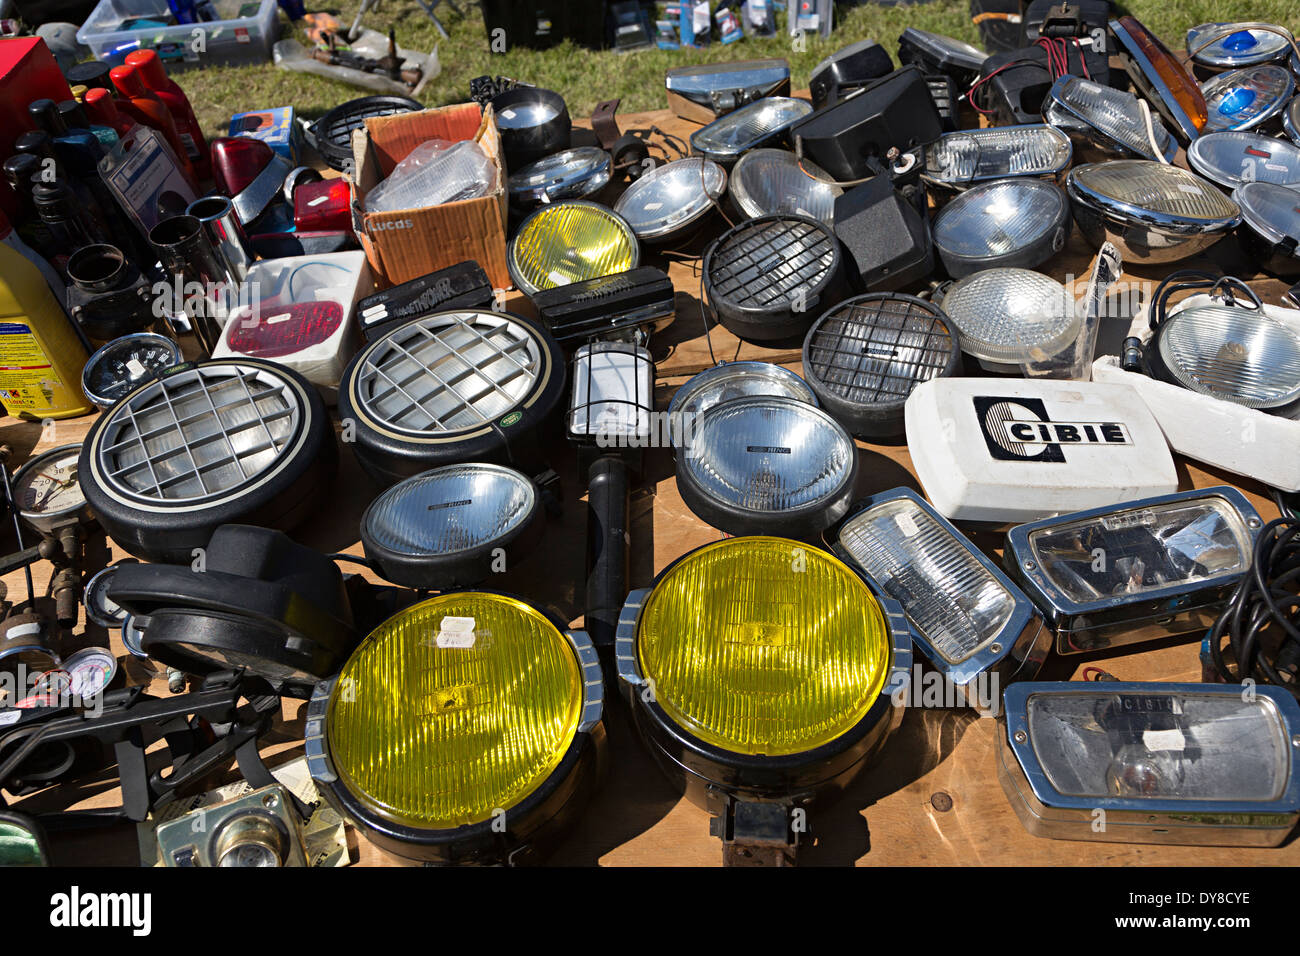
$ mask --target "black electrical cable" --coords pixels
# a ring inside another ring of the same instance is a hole
[[[1259,533],[1254,549],[1252,567],[1237,586],[1209,633],[1211,655],[1217,672],[1228,682],[1243,683],[1248,679],[1282,687],[1300,700],[1300,689],[1297,676],[1300,671],[1300,518],[1285,515],[1265,525]],[[1235,658],[1235,665],[1230,667],[1222,651],[1225,636]]]
[[[1279,510],[1282,516],[1300,519],[1300,493],[1289,493],[1276,488],[1270,489],[1272,501]]]

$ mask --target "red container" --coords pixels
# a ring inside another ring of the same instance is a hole
[[[48,98],[58,102],[71,98],[71,91],[53,56],[42,39],[33,37],[0,38],[0,158],[12,155],[17,136],[35,127],[27,110],[27,104],[37,99]],[[0,180],[0,208],[11,217],[18,213],[17,202],[7,182]]]
[[[345,180],[338,178],[300,185],[294,191],[294,209],[295,227],[299,232],[330,231],[342,231],[351,232],[352,226],[350,187]]]

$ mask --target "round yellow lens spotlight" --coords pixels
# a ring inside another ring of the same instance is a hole
[[[538,843],[539,832],[555,830],[590,782],[602,745],[600,668],[594,648],[583,632],[563,633],[538,610],[513,597],[486,592],[443,594],[412,606],[384,622],[361,643],[336,677],[319,685],[309,707],[307,737],[308,762],[325,796],[374,841],[400,855],[443,862],[497,859]]]
[[[527,295],[569,284],[625,272],[637,267],[640,261],[640,246],[631,226],[620,216],[608,208],[589,201],[569,201],[543,206],[525,220],[509,247],[508,266],[514,284]]]

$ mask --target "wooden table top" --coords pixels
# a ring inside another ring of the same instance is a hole
[[[1135,865],[1300,866],[1300,842],[1275,849],[1172,847],[1055,841],[1032,837],[1022,828],[996,779],[994,753],[996,722],[963,710],[911,709],[877,760],[838,802],[810,819],[816,841],[800,857],[805,863],[833,865]],[[720,866],[721,843],[709,835],[707,813],[678,796],[637,739],[620,702],[606,709],[612,769],[587,811],[549,862],[562,865]],[[555,608],[574,624],[580,622],[585,565],[585,478],[578,476],[573,452],[561,442],[550,457],[563,483],[564,514],[550,523],[534,555],[510,569],[494,587]],[[677,556],[723,536],[692,515],[677,493],[670,454],[651,451],[640,487],[633,493],[632,586],[642,587]],[[677,321],[651,342],[657,365],[656,401],[661,409],[686,377],[713,364],[699,307],[698,261],[677,253],[646,261],[667,268],[677,290]],[[1103,657],[1050,658],[1039,677],[1050,680],[1079,679],[1083,666],[1096,662],[1122,680],[1200,681],[1199,640],[1186,639]],[[331,505],[293,537],[322,551],[360,553],[359,517],[377,491],[344,447]],[[54,839],[55,862],[82,865],[139,863],[133,827],[116,827]],[[13,469],[35,452],[81,440],[95,418],[91,416],[47,425],[0,419],[0,440],[14,446]],[[906,446],[860,444],[860,497],[901,485],[918,487]],[[166,676],[126,653],[118,635],[84,623],[84,614],[72,640],[114,649],[130,685],[148,683],[153,694],[166,695]],[[121,802],[114,783],[93,781],[37,794],[19,803],[38,809],[108,806]],[[1267,520],[1278,514],[1262,485],[1179,458],[1180,489],[1227,483],[1239,487]],[[738,340],[720,326],[711,329],[712,353],[718,360],[763,359],[802,371],[798,350],[776,351]],[[273,762],[301,753],[303,702],[285,701],[281,720],[264,742]],[[1075,230],[1065,250],[1039,269],[1060,278],[1087,277],[1093,252]],[[1238,257],[1234,243],[1226,243],[1176,268],[1204,267],[1250,277],[1255,269]],[[664,111],[619,117],[624,131],[653,127],[685,139],[697,127]],[[349,830],[354,860],[361,865],[404,865],[371,845]],[[91,546],[85,564],[87,575],[126,555],[115,547]],[[1155,283],[1170,269],[1126,269],[1126,282]],[[1252,283],[1265,301],[1276,302],[1285,285],[1262,277]],[[1119,342],[1128,319],[1103,323],[1102,348]],[[15,601],[26,591],[21,571],[0,580]],[[980,532],[973,538],[989,555],[997,555],[1001,535]],[[38,594],[48,582],[50,564],[33,566]],[[533,315],[529,301],[513,293],[508,307]],[[702,241],[683,251],[699,255]]]

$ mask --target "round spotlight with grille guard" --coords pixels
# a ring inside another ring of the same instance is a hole
[[[1064,247],[1070,226],[1070,207],[1064,192],[1052,183],[1036,180],[995,180],[972,188],[947,204],[935,217],[932,230],[934,244],[949,274],[955,278],[993,267],[1033,267],[1045,261]]]
[[[732,163],[746,151],[768,145],[782,138],[793,124],[814,112],[811,103],[787,97],[765,97],[727,114],[693,133],[689,139],[693,153],[719,163]]]
[[[339,390],[339,417],[345,428],[356,429],[349,443],[362,466],[372,477],[385,484],[443,465],[471,462],[509,462],[527,454],[535,443],[537,427],[555,410],[562,396],[566,371],[564,355],[556,340],[538,324],[510,313],[472,310],[433,314],[391,329],[356,355],[344,373]]]
[[[809,331],[803,346],[803,369],[809,383],[824,408],[852,434],[868,439],[889,438],[903,433],[903,411],[906,400],[916,386],[935,377],[954,375],[961,364],[961,352],[955,327],[944,311],[929,302],[903,294],[873,293],[846,300],[819,318]]]
[[[971,275],[955,283],[944,295],[941,306],[959,331],[961,348],[991,371],[1019,371],[1020,364],[1045,360],[1060,353],[1078,336],[1081,320],[1074,301],[1062,284],[1040,273],[1022,269],[993,269]]]
[[[1181,168],[1146,160],[1122,160],[1075,166],[1066,180],[1076,224],[1095,249],[1108,241],[1115,245],[1127,263],[1165,263],[1177,261],[1207,250],[1240,222],[1240,207],[1206,179]]]
[[[426,862],[518,864],[545,854],[581,810],[599,778],[605,747],[601,669],[596,652],[585,632],[563,632],[538,610],[511,596],[487,592],[452,592],[418,603],[387,619],[360,644],[335,677],[318,684],[308,706],[305,745],[309,769],[324,798],[372,842],[397,855]]]
[[[744,154],[732,169],[730,181],[730,194],[740,212],[750,218],[781,214],[795,214],[833,225],[835,199],[843,193],[843,189],[830,183],[828,174],[807,160],[801,160],[791,151],[778,149],[757,149]]]
[[[625,272],[637,267],[640,262],[640,246],[630,224],[619,215],[606,207],[584,200],[571,200],[541,207],[526,218],[508,248],[507,262],[512,281],[526,295],[572,283]]]
[[[788,369],[771,363],[754,361],[739,361],[719,364],[694,375],[675,392],[669,407],[669,414],[699,416],[716,405],[754,395],[785,397],[817,406],[817,397],[803,379]]]
[[[1223,22],[1201,24],[1188,30],[1186,44],[1189,55],[1198,64],[1220,70],[1234,69],[1284,60],[1291,50],[1290,45],[1284,37],[1274,32],[1249,28],[1251,24]]]
[[[1280,114],[1295,93],[1295,81],[1290,71],[1283,66],[1264,64],[1220,74],[1207,81],[1201,88],[1208,108],[1208,119],[1202,133],[1224,130],[1244,130],[1259,127]]]
[[[785,339],[802,333],[826,304],[836,301],[843,287],[841,243],[825,224],[803,216],[774,215],[746,221],[729,230],[707,250],[703,264],[705,293],[723,326],[741,338],[764,341]]]
[[[608,184],[611,178],[612,162],[610,155],[599,147],[581,147],[561,152],[537,161],[510,175],[508,181],[508,190],[512,201],[520,205],[533,205],[575,199],[582,199],[596,194]]]
[[[1224,306],[1205,306],[1182,309],[1162,322],[1158,330],[1158,357],[1168,377],[1190,390],[1255,409],[1276,411],[1300,402],[1300,335],[1279,321],[1257,310]]]
[[[657,167],[643,174],[627,188],[614,206],[615,212],[626,220],[638,238],[646,242],[660,243],[679,238],[689,229],[702,221],[726,191],[727,174],[721,166],[707,159],[691,157]]]
[[[1285,140],[1245,131],[1220,131],[1203,134],[1187,148],[1187,162],[1199,174],[1229,190],[1247,182],[1259,182],[1283,185],[1300,185],[1300,148]]]
[[[1264,271],[1276,276],[1290,279],[1300,275],[1300,256],[1296,253],[1300,241],[1300,194],[1292,187],[1263,182],[1248,182],[1237,187],[1231,194],[1242,210],[1242,223],[1238,230],[1238,236],[1248,257]]]
[[[361,539],[368,562],[388,581],[414,589],[439,590],[476,585],[489,577],[501,556],[509,567],[532,548],[542,531],[544,513],[535,484],[516,470],[496,465],[472,463],[437,468],[405,480],[386,490],[369,505],[361,521]]]
[[[858,468],[856,447],[846,431],[827,412],[799,400],[773,396],[749,396],[713,406],[697,418],[690,446],[680,450],[677,457],[677,487],[684,501],[699,518],[730,535],[767,533],[798,537],[818,534],[846,514],[854,489]]]
[[[193,548],[206,547],[214,529],[223,524],[253,524],[279,530],[292,529],[320,506],[335,469],[337,452],[329,419],[317,389],[296,373],[274,363],[250,359],[221,359],[173,366],[156,379],[138,386],[95,422],[83,444],[77,472],[88,504],[111,539],[134,556],[157,562],[190,562]]]
[[[654,759],[694,802],[718,817],[712,831],[723,838],[725,859],[735,851],[753,863],[760,853],[774,863],[795,858],[804,828],[790,826],[796,810],[812,801],[833,799],[864,769],[903,715],[912,657],[910,629],[898,603],[878,594],[835,556],[797,541],[773,537],[741,537],[710,543],[678,559],[660,574],[651,588],[631,592],[620,617],[616,643],[619,682],[632,709],[633,722]],[[747,847],[756,830],[767,835],[761,847]]]

